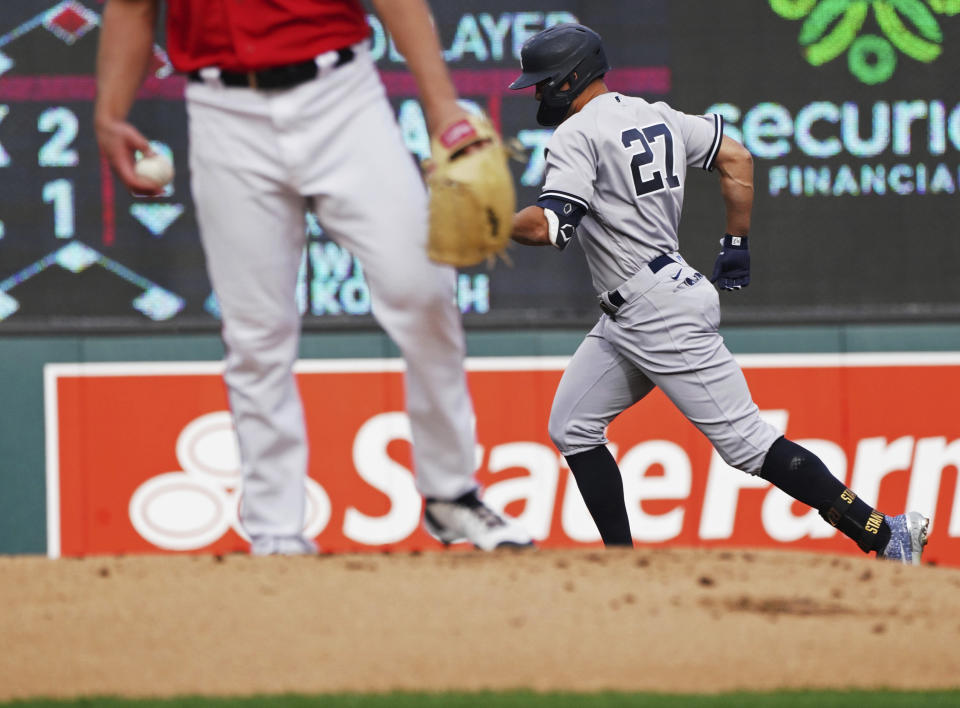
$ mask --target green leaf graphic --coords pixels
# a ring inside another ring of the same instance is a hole
[[[930,4],[934,11],[940,14],[944,14],[950,16],[960,14],[960,0],[929,0]]]
[[[801,28],[799,39],[801,45],[811,44],[821,38],[832,23],[838,19],[854,3],[866,5],[865,0],[822,0],[808,16]]]
[[[832,60],[848,49],[856,37],[868,14],[869,8],[865,0],[825,0],[809,16],[802,27],[799,40],[801,44],[810,44],[805,53],[807,59],[810,64],[817,66]],[[841,19],[826,36],[810,45],[841,15]]]
[[[942,41],[942,34],[939,24],[934,16],[922,1],[918,0],[877,0],[877,4],[888,4],[909,19],[926,39],[938,42]]]
[[[878,24],[890,41],[905,54],[921,62],[930,62],[937,58],[943,49],[936,42],[942,41],[942,34],[935,18],[919,0],[890,0],[890,2],[878,1],[874,5]],[[898,10],[907,16],[911,22],[923,36],[932,41],[927,41],[909,30],[899,17]]]
[[[806,16],[818,0],[770,0],[771,7],[777,14],[787,19],[795,20]]]

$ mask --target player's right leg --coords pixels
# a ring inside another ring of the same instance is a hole
[[[718,334],[719,310],[717,291],[701,278],[687,288],[669,282],[674,266],[662,269],[656,276],[660,282],[617,314],[617,320],[601,319],[605,337],[629,360],[643,370],[693,424],[706,435],[727,465],[763,477],[794,498],[818,510],[822,517],[856,542],[864,552],[875,551],[880,557],[917,558],[926,538],[926,526],[920,516],[885,517],[855,496],[813,453],[780,436],[778,431],[762,419],[740,368]]]
[[[427,524],[436,537],[447,543],[465,539],[484,550],[503,545],[529,545],[530,537],[516,521],[485,506],[478,497],[475,476],[474,412],[464,370],[465,343],[459,309],[455,302],[456,274],[452,268],[431,262],[426,253],[428,206],[422,179],[405,144],[369,53],[360,52],[357,58],[321,81],[325,91],[310,95],[301,90],[300,122],[323,121],[333,137],[316,147],[307,144],[302,153],[310,161],[302,168],[301,194],[310,195],[320,224],[330,237],[353,254],[361,264],[370,293],[373,314],[400,349],[405,361],[406,408],[411,426],[416,486],[427,502]]]
[[[632,546],[632,537],[625,505],[622,479],[619,468],[606,446],[606,429],[610,422],[625,409],[642,399],[654,387],[649,379],[619,354],[611,345],[598,335],[596,328],[580,345],[565,370],[555,395],[548,426],[550,437],[569,465],[586,506],[597,526],[605,546]]]
[[[825,520],[856,542],[863,552],[876,552],[878,556],[908,564],[919,564],[923,548],[926,544],[929,520],[915,511],[891,517],[881,513],[862,500],[833,475],[817,456],[805,448],[781,436],[771,445],[760,470],[757,474],[800,501],[816,509]]]
[[[263,94],[243,89],[227,89],[191,84],[188,89],[192,185],[207,267],[223,320],[222,333],[226,351],[225,379],[240,448],[243,484],[241,522],[255,554],[312,552],[313,543],[301,535],[304,520],[307,443],[302,407],[292,370],[297,355],[300,321],[294,293],[305,235],[303,198],[286,188],[276,156],[276,135],[265,114]]]
[[[814,453],[784,437],[762,420],[750,394],[741,370],[725,347],[720,347],[709,362],[703,362],[700,369],[692,372],[648,373],[651,378],[686,416],[704,433],[727,464],[748,473],[762,477],[795,499],[817,510],[824,519],[857,543],[864,552],[876,552],[878,556],[919,561],[919,554],[926,541],[926,521],[919,516],[886,517],[867,504],[837,479]]]

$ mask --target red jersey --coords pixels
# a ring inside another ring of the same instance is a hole
[[[178,71],[187,72],[207,66],[213,66],[232,71],[249,71],[300,62],[328,51],[352,45],[369,36],[370,31],[360,0],[167,0],[167,50],[172,63]]]

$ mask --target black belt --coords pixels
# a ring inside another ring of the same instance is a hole
[[[615,315],[619,308],[626,302],[624,298],[617,289],[601,294],[599,300],[600,308],[611,317]],[[648,263],[648,266],[653,273],[657,273],[666,266],[677,262],[668,255],[664,254],[657,257]]]
[[[257,89],[279,89],[290,88],[318,77],[318,67],[314,58],[306,61],[249,72],[220,71],[218,79],[223,85],[233,87],[243,87]],[[347,64],[355,58],[355,53],[352,47],[346,47],[337,50],[337,57],[334,68]],[[195,70],[187,74],[190,81],[200,82],[204,80],[200,70]]]

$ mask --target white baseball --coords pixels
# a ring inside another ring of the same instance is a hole
[[[160,187],[165,186],[171,182],[174,176],[174,169],[172,163],[165,156],[158,154],[141,157],[136,163],[135,168],[136,175],[156,183]]]

